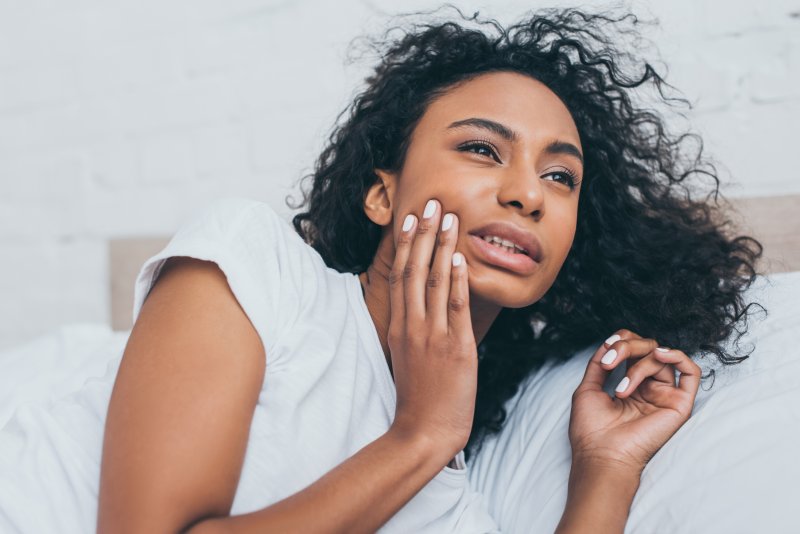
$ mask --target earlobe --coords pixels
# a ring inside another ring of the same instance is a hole
[[[375,173],[378,178],[375,182],[368,190],[364,199],[364,210],[369,219],[380,226],[386,226],[392,222],[392,206],[394,191],[395,177],[394,173],[389,172],[379,169],[375,169]]]

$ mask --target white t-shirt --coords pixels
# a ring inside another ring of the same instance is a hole
[[[251,425],[244,464],[231,512],[232,516],[256,511],[302,490],[388,431],[395,413],[396,391],[375,327],[365,303],[357,275],[328,268],[321,257],[266,203],[242,198],[220,199],[177,232],[166,248],[145,262],[136,280],[134,302],[134,320],[167,257],[186,256],[215,262],[223,271],[234,294],[259,335],[266,350],[266,371]],[[483,496],[470,488],[462,450],[456,458],[458,469],[446,467],[386,523],[380,532],[482,533],[499,531],[487,511]]]

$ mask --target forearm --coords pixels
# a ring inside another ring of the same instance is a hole
[[[440,454],[423,438],[404,436],[390,430],[305,489],[259,511],[237,516],[207,519],[193,525],[187,534],[279,532],[340,533],[374,532],[387,521],[439,472],[447,461],[447,455]]]
[[[627,470],[608,467],[588,466],[577,463],[573,463],[570,474],[567,504],[555,534],[622,534],[628,517],[631,503],[639,486],[640,476]]]

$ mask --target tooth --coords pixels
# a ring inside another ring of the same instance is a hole
[[[514,243],[510,241],[503,239],[502,242],[503,246],[509,247],[513,247],[514,245]]]
[[[483,239],[488,242],[491,243],[493,240],[491,236],[484,236]]]
[[[490,244],[494,246],[499,248],[503,248],[504,250],[509,251],[509,247],[507,247],[503,246],[500,242],[495,242],[497,241],[487,239],[486,241]],[[513,251],[513,247],[511,250]]]

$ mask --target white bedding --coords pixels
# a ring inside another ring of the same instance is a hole
[[[800,332],[800,272],[772,276],[773,288],[762,280],[752,294],[762,296],[771,314],[766,320],[754,320],[750,337],[758,346],[750,360],[719,373],[711,391],[699,391],[693,416],[649,463],[632,507],[625,534],[676,533],[800,533],[800,516],[792,509],[800,499],[800,463],[796,455],[800,441],[800,355],[794,335]],[[129,332],[115,332],[99,324],[71,324],[18,348],[0,352],[0,533],[93,532],[95,523],[103,428],[107,404]],[[537,373],[514,401],[519,403],[503,433],[491,441],[470,468],[472,481],[484,491],[492,511],[505,533],[552,532],[564,507],[570,453],[567,431],[571,395],[584,373],[587,350],[564,365]]]
[[[749,293],[766,307],[770,315],[757,314],[743,343],[752,342],[756,348],[749,359],[724,370],[707,360],[697,360],[705,375],[709,367],[717,369],[715,383],[703,379],[691,417],[652,459],[645,469],[626,524],[625,534],[761,534],[800,534],[800,516],[795,508],[800,502],[800,347],[800,271],[758,280]],[[490,511],[505,533],[549,533],[555,530],[565,505],[571,454],[567,435],[572,394],[580,382],[594,345],[561,366],[549,366],[532,376],[510,404],[509,423],[470,464],[470,478],[474,486],[485,493]],[[610,391],[624,375],[621,366],[607,380],[605,390]]]
[[[112,332],[108,326],[96,324],[72,324],[30,343],[0,354],[0,497],[0,533],[86,533],[95,532],[100,462],[104,421],[113,383],[129,332]]]

